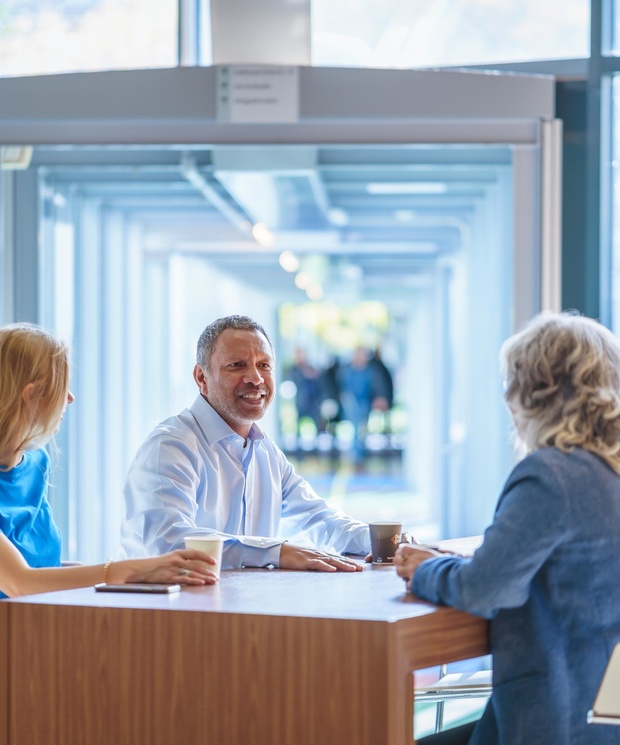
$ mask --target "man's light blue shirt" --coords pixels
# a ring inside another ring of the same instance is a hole
[[[184,537],[190,533],[218,533],[226,535],[222,568],[279,565],[280,547],[285,540],[329,552],[368,553],[370,549],[368,526],[329,506],[295,470],[278,446],[254,422],[246,440],[232,430],[202,396],[198,396],[190,408],[158,425],[143,443],[130,467],[124,489],[126,508],[122,529],[123,550],[126,557],[152,556],[184,547]]]

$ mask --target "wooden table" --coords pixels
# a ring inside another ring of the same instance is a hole
[[[0,602],[0,745],[241,745],[410,745],[413,741],[412,725],[413,695],[411,671],[488,653],[487,622],[456,610],[434,606],[411,597],[391,567],[368,567],[365,572],[328,574],[270,570],[239,570],[223,572],[219,586],[189,589],[173,595],[104,594],[88,589],[50,593]]]

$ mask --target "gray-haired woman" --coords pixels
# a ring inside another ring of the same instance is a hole
[[[620,637],[620,343],[611,332],[593,320],[572,314],[544,313],[534,319],[525,329],[505,342],[501,352],[506,401],[513,417],[518,443],[524,456],[512,471],[499,498],[493,523],[486,531],[483,544],[470,560],[405,546],[401,547],[396,558],[398,572],[415,595],[490,619],[491,649],[493,656],[493,694],[468,743],[500,745],[563,745],[620,743],[620,728],[587,724],[587,716],[612,650]]]

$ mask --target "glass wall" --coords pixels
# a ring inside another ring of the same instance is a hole
[[[159,68],[176,66],[178,62],[178,4],[176,0],[102,0],[4,0],[0,5],[0,76],[19,76],[139,68]]]
[[[325,0],[312,0],[312,59],[314,65],[404,68],[421,67],[455,66],[585,57],[589,56],[589,0],[494,0],[444,0],[433,2],[425,0],[382,0],[341,0],[336,3]]]
[[[612,88],[612,103],[611,121],[613,121],[611,146],[612,150],[611,165],[609,169],[609,179],[605,179],[609,186],[609,191],[604,198],[610,202],[610,209],[605,213],[609,215],[610,222],[611,246],[611,271],[610,276],[606,278],[602,277],[602,282],[610,284],[611,308],[611,321],[614,332],[620,335],[620,160],[620,74],[614,74]]]
[[[319,66],[352,66],[378,68],[403,68],[474,65],[587,57],[589,53],[589,0],[547,0],[543,3],[533,0],[442,0],[438,2],[387,0],[379,3],[374,0],[313,0],[311,7],[312,39],[312,64]],[[86,71],[168,67],[179,64],[179,43],[197,48],[183,64],[211,64],[211,45],[208,0],[194,0],[184,3],[175,0],[43,0],[4,0],[0,8],[0,77]],[[194,33],[185,27],[179,32],[179,5],[183,6],[199,28]]]
[[[11,241],[9,219],[10,205],[6,195],[10,192],[11,186],[10,177],[7,172],[0,172],[0,325],[12,320],[12,302],[13,296],[12,277],[12,265],[9,246]]]
[[[601,293],[608,306],[601,308],[616,334],[620,334],[620,146],[620,58],[620,1],[610,0],[602,5],[603,13],[599,52],[601,56],[598,66],[600,76],[601,104],[598,114],[600,163],[598,172],[601,196],[600,225],[601,265]]]
[[[261,423],[323,497],[361,519],[399,519],[422,540],[481,531],[490,520],[496,496],[512,460],[509,419],[502,400],[497,358],[501,342],[510,333],[513,276],[511,151],[505,146],[479,148],[394,146],[322,147],[315,154],[316,168],[245,171],[259,147],[226,148],[226,158],[218,164],[218,150],[197,154],[199,175],[256,224],[269,224],[274,245],[266,248],[244,233],[182,176],[173,151],[124,153],[141,164],[122,164],[122,152],[109,153],[107,168],[95,148],[96,167],[88,164],[88,148],[81,167],[50,165],[41,170],[43,323],[71,341],[75,351],[72,387],[77,402],[67,412],[60,449],[65,461],[54,472],[58,494],[69,494],[62,526],[74,556],[91,561],[117,553],[125,472],[138,446],[156,423],[190,405],[197,393],[192,376],[196,340],[206,323],[233,312],[253,316],[265,326],[277,348],[279,397]]]

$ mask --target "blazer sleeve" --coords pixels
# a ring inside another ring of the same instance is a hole
[[[483,544],[470,559],[448,556],[425,561],[416,570],[412,584],[412,592],[420,597],[433,602],[448,605],[488,619],[493,618],[500,609],[521,607],[529,597],[532,579],[554,551],[567,538],[567,516],[568,502],[565,488],[558,473],[537,451],[517,465],[509,477],[500,497],[493,522],[485,533]]]

